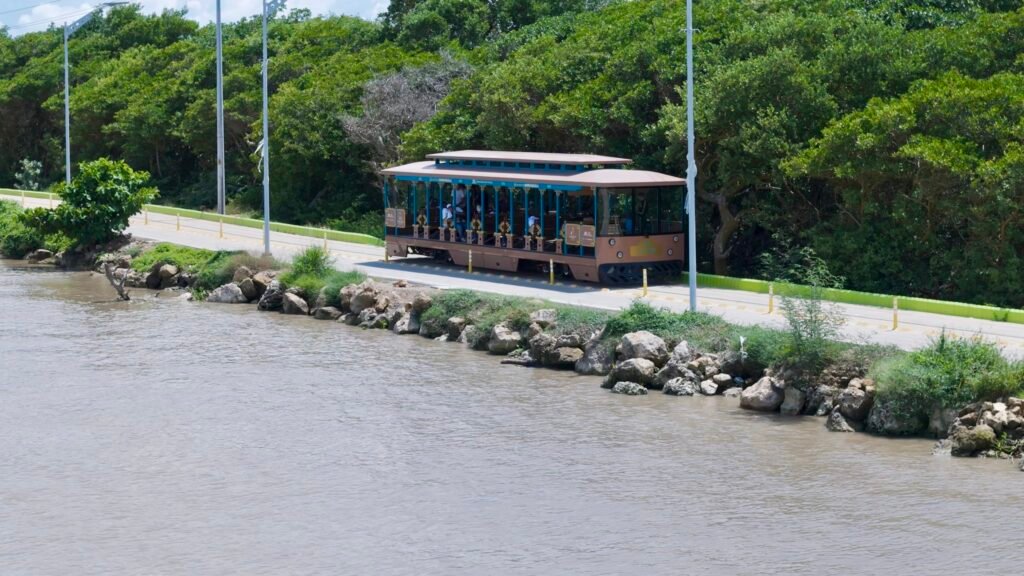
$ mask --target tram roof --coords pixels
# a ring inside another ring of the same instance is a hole
[[[418,181],[438,181],[471,184],[487,184],[508,186],[545,184],[553,187],[571,189],[587,187],[623,188],[685,185],[685,180],[674,176],[643,170],[611,169],[599,169],[577,172],[562,172],[517,168],[491,168],[487,167],[440,164],[432,160],[412,163],[382,170],[383,174],[399,177],[399,179]]]
[[[517,162],[547,164],[616,165],[622,165],[631,163],[631,159],[589,154],[544,153],[536,152],[508,151],[462,150],[429,154],[427,158],[435,160],[459,160]]]

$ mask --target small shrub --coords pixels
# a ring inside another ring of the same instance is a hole
[[[986,400],[991,401],[1012,396],[1021,396],[1024,392],[1024,362],[1017,362],[1012,364],[1008,363],[989,372],[985,372],[971,380],[975,400]]]
[[[360,283],[367,279],[365,275],[357,271],[333,271],[323,285],[326,290],[327,305],[336,307],[340,307],[340,289],[347,285]]]
[[[30,252],[43,246],[45,242],[43,234],[36,229],[26,225],[19,221],[15,221],[4,226],[0,230],[0,252],[10,258],[21,258]]]
[[[784,331],[760,327],[747,327],[738,331],[739,333],[735,339],[735,348],[739,350],[739,336],[743,336],[745,340],[743,348],[749,358],[762,366],[772,367],[781,365],[789,355],[788,336]]]
[[[573,333],[586,335],[602,331],[611,314],[606,311],[576,306],[563,306],[555,306],[557,313],[557,323],[552,333],[557,334],[569,334]]]
[[[656,334],[672,346],[683,340],[700,349],[711,351],[717,351],[728,345],[727,331],[729,327],[721,318],[706,313],[694,312],[675,313],[662,309],[657,309],[642,301],[634,301],[631,306],[608,320],[604,333],[605,338],[618,338],[627,333],[643,330]]]
[[[296,276],[310,275],[322,278],[326,277],[329,271],[333,270],[333,260],[327,252],[320,246],[312,246],[307,248],[294,257],[289,274]]]
[[[927,347],[913,352],[883,359],[873,367],[870,374],[878,382],[878,398],[887,402],[898,416],[905,418],[927,418],[934,407],[957,408],[979,399],[979,394],[999,393],[998,374],[1007,372],[1008,365],[995,344],[979,338],[959,339],[942,334]]]
[[[15,174],[15,188],[22,190],[38,191],[42,189],[41,179],[42,167],[42,162],[26,158],[20,161],[20,168]]]

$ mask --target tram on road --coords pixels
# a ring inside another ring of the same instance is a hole
[[[558,275],[588,282],[617,283],[639,283],[645,268],[650,278],[677,277],[682,273],[685,243],[682,216],[684,179],[655,172],[629,169],[630,159],[596,155],[465,150],[430,154],[425,161],[384,169],[385,225],[386,249],[390,257],[428,256],[466,267],[472,258],[472,266],[507,272],[548,272],[552,265]]]

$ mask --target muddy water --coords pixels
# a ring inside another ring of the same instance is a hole
[[[194,304],[139,292],[131,304],[113,303],[102,278],[19,267],[0,264],[0,572],[7,574],[801,574],[1018,573],[1024,559],[1019,537],[1024,526],[1024,475],[1006,462],[956,460],[930,454],[931,443],[826,433],[821,420],[762,417],[739,411],[735,401],[718,398],[621,397],[599,389],[596,379],[510,367],[451,345],[227,306]]]

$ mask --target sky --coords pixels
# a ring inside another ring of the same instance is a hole
[[[11,35],[18,35],[47,28],[52,21],[58,25],[75,20],[88,12],[104,0],[56,0],[49,2],[42,0],[0,0],[0,26],[7,26]],[[387,7],[388,0],[286,0],[287,8],[308,8],[314,14],[342,14],[373,18]],[[187,8],[189,17],[203,23],[212,21],[215,16],[216,0],[133,0],[148,13],[158,13],[167,8]],[[222,0],[222,19],[227,22],[237,20],[242,17],[261,13],[261,0]]]

